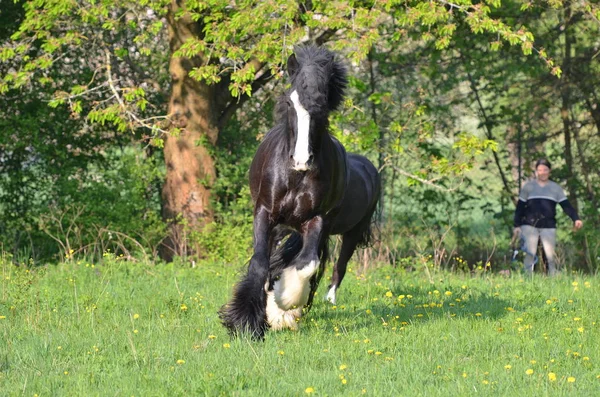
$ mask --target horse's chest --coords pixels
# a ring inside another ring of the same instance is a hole
[[[299,191],[288,191],[281,202],[279,213],[281,220],[286,224],[295,228],[299,228],[302,223],[311,218],[319,211],[319,202],[323,198],[313,192]]]

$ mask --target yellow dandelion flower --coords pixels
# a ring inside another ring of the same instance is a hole
[[[374,352],[374,350],[368,350],[367,353],[369,354],[373,354]]]
[[[4,315],[0,315],[0,319],[6,319],[6,316]]]
[[[68,375],[70,373],[68,371],[64,371],[64,375]]]
[[[447,296],[451,296],[452,294],[452,292],[450,291],[445,291],[444,295],[445,294]]]
[[[346,379],[342,379],[341,382],[341,383],[345,385],[346,383],[347,385],[347,380]]]
[[[217,337],[214,335],[209,335],[208,338],[210,339],[214,339]]]
[[[366,314],[372,314],[372,311],[369,309],[367,309],[366,312]]]
[[[134,329],[133,332],[134,334],[138,334],[136,333],[140,332],[136,329]]]
[[[574,383],[576,380],[576,378],[571,376],[567,378],[567,382],[570,383]]]
[[[528,369],[525,371],[526,375],[532,375],[534,372],[534,370],[532,369]]]
[[[340,365],[339,370],[344,370],[348,368],[349,367],[345,364],[341,364],[343,365]]]
[[[393,295],[394,294],[390,291],[387,291],[385,295],[387,297],[392,297]]]
[[[224,343],[222,346],[227,349],[231,347],[229,343]]]
[[[484,380],[481,382],[485,385],[489,384],[489,381],[488,380]]]
[[[280,355],[284,355],[286,353],[282,350],[279,350],[277,353]]]
[[[572,287],[573,286],[575,287],[579,285],[577,281],[573,281],[572,283]]]
[[[548,377],[549,381],[553,382],[556,381],[557,378],[555,373],[551,372],[549,374],[548,372]]]
[[[508,364],[503,367],[508,370],[509,370],[513,367],[509,364]]]
[[[136,314],[133,315],[134,320],[135,319],[137,319],[141,316],[140,315],[136,313]]]
[[[62,346],[58,346],[57,348],[58,350],[62,350]]]
[[[476,313],[475,316],[480,317],[483,315],[480,313]]]
[[[180,310],[183,311],[187,311],[188,309],[187,305],[185,304],[181,304],[180,306]]]
[[[584,331],[584,327],[580,327],[576,330],[578,330],[578,332],[583,333]]]
[[[179,365],[181,365],[185,363],[185,360],[179,359],[175,362]]]
[[[575,317],[574,316],[573,321],[579,321],[582,319],[579,317]]]
[[[530,362],[533,366],[534,365],[538,362],[535,360],[530,360]]]
[[[550,305],[551,303],[552,305],[552,300],[548,299],[547,301],[546,299],[546,304]]]
[[[463,378],[467,378],[467,373],[465,372],[463,372],[462,375]]]
[[[383,353],[379,351],[375,352],[375,355],[382,355]]]
[[[311,394],[315,392],[315,389],[312,387],[308,387],[305,389],[305,393],[307,394]]]
[[[583,358],[584,361],[589,361],[590,359],[590,358],[586,356],[584,357]]]

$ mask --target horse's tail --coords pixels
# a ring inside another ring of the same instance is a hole
[[[380,175],[378,172],[376,180],[376,193],[370,209],[362,220],[363,224],[362,232],[359,239],[357,246],[361,248],[367,248],[373,245],[376,240],[373,230],[375,227],[379,231],[379,225],[381,222],[381,218],[382,214],[380,202],[381,190],[382,189],[381,184]]]

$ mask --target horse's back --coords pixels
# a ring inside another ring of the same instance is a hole
[[[361,155],[348,153],[347,157],[348,171],[348,176],[347,187],[339,214],[335,220],[332,234],[344,234],[362,221],[369,222],[380,194],[380,180],[378,171],[371,161]]]

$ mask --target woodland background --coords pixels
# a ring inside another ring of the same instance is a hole
[[[107,253],[130,259],[209,261],[240,265],[249,258],[252,240],[252,208],[247,185],[247,169],[260,139],[273,124],[273,103],[286,87],[285,61],[297,44],[317,43],[336,51],[349,69],[350,84],[343,109],[331,117],[332,132],[352,151],[366,154],[382,171],[385,191],[378,214],[378,242],[357,255],[364,267],[383,262],[403,267],[434,266],[467,271],[478,267],[496,270],[512,267],[510,243],[514,205],[520,187],[532,174],[532,163],[542,155],[554,163],[552,178],[563,186],[586,226],[572,234],[570,219],[559,210],[559,263],[569,269],[597,272],[600,255],[600,216],[597,209],[600,191],[600,7],[597,1],[444,1],[310,1],[58,0],[0,1],[0,255],[20,264],[44,264],[81,257],[99,261]]]

